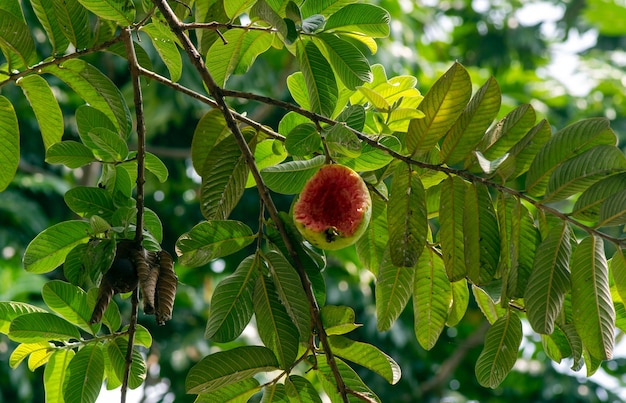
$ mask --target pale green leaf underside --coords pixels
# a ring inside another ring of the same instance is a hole
[[[60,142],[64,131],[63,115],[58,103],[51,89],[46,80],[37,75],[29,75],[18,80],[16,84],[20,86],[28,99],[38,121],[42,137],[46,150],[55,143]]]
[[[0,192],[7,188],[16,173],[20,157],[20,139],[18,123],[15,111],[11,103],[7,98],[0,96]]]

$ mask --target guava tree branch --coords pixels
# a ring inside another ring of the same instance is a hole
[[[626,247],[626,239],[614,237],[586,225],[570,216],[559,211],[529,196],[525,193],[508,187],[461,169],[456,169],[441,165],[429,164],[399,153],[379,143],[377,139],[346,125],[346,128],[355,134],[359,139],[375,148],[384,151],[396,159],[418,167],[461,177],[471,182],[476,182],[516,197],[529,203],[539,210],[543,211],[575,226],[589,234],[596,236],[619,247]],[[265,96],[258,95],[253,93],[230,90],[223,90],[225,96],[254,100],[262,103],[269,104],[297,113],[308,118],[314,122],[335,125],[340,123],[334,120],[310,111],[290,103]]]
[[[230,130],[234,137],[255,180],[261,198],[271,218],[276,225],[291,256],[296,264],[299,275],[308,300],[313,320],[321,343],[324,349],[329,366],[334,376],[339,392],[342,396],[344,402],[348,402],[346,386],[340,373],[327,337],[321,318],[320,310],[313,292],[311,283],[290,240],[285,228],[267,188],[264,183],[255,162],[254,157],[230,109],[226,104],[222,88],[217,84],[207,69],[201,56],[188,36],[184,34],[183,26],[165,0],[154,0],[154,4],[160,9],[170,28],[180,41],[184,49],[222,113]]]
[[[139,64],[137,59],[131,34],[131,28],[127,27],[122,30],[121,36],[124,40],[133,89],[133,94],[136,118],[136,129],[138,140],[137,157],[137,178],[136,183],[137,187],[136,204],[137,213],[136,218],[135,244],[140,249],[143,238],[144,205],[145,161],[145,123],[143,109],[143,102],[140,81],[140,76],[138,68]],[[139,302],[138,288],[134,288],[132,296],[132,309],[128,332],[128,341],[125,362],[125,367],[121,390],[121,402],[125,403],[132,362],[132,355],[134,347],[134,339],[137,323],[138,306]]]

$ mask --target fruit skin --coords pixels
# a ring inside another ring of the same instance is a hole
[[[325,165],[308,180],[294,206],[293,213],[295,226],[305,239],[315,246],[327,250],[338,250],[354,244],[363,234],[367,228],[371,217],[372,204],[369,192],[364,181],[354,170],[341,165],[332,164]]]

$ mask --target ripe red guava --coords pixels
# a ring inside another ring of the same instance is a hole
[[[296,227],[306,240],[312,244],[322,249],[333,250],[341,249],[353,244],[363,235],[370,221],[372,204],[369,192],[366,185],[361,176],[348,167],[336,164],[323,165],[306,183],[294,206],[293,215]]]

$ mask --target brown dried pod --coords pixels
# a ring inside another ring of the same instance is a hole
[[[89,322],[90,325],[101,321],[103,315],[107,308],[114,293],[113,289],[108,281],[107,277],[103,277],[98,290],[98,295],[96,303]]]
[[[156,312],[156,320],[159,325],[164,325],[167,320],[171,319],[177,286],[178,278],[174,270],[174,265],[172,257],[168,252],[162,250],[158,253],[159,261],[159,277],[157,283],[155,302]]]
[[[155,295],[159,273],[159,267],[157,263],[157,256],[155,252],[149,252],[143,248],[139,250],[134,251],[133,258],[138,276],[139,284],[141,288],[144,309],[144,313],[149,314],[153,314],[155,305]]]

